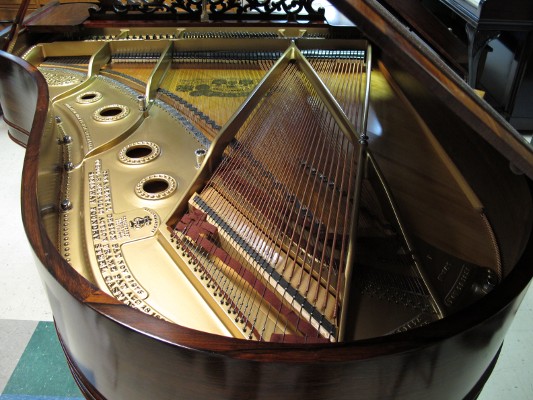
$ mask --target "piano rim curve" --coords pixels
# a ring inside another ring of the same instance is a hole
[[[31,75],[38,88],[37,106],[27,146],[22,179],[22,217],[27,236],[36,255],[44,269],[40,273],[49,273],[53,279],[63,287],[73,299],[92,309],[103,317],[113,321],[128,329],[171,345],[195,351],[215,352],[235,359],[282,362],[286,361],[302,363],[323,360],[330,362],[352,361],[412,351],[423,346],[427,346],[443,341],[484,323],[502,312],[510,315],[509,306],[517,300],[527,287],[533,275],[533,241],[531,237],[520,260],[506,278],[490,293],[472,305],[439,321],[405,332],[361,340],[321,344],[290,344],[248,341],[203,332],[154,318],[122,303],[102,291],[78,273],[64,260],[48,237],[39,215],[37,200],[37,171],[41,136],[46,122],[48,105],[48,91],[45,79],[36,68],[25,61],[2,51],[0,55],[19,65]],[[49,281],[42,275],[43,282]],[[510,316],[504,315],[506,321]]]
[[[445,359],[447,370],[460,366],[462,371],[474,364],[481,377],[465,381],[454,372],[454,384],[464,398],[475,398],[490,373],[499,353],[504,336],[523,295],[533,275],[533,241],[531,237],[520,260],[502,283],[486,296],[472,305],[442,320],[406,332],[363,340],[324,344],[286,344],[249,341],[224,337],[198,331],[157,319],[125,305],[100,290],[76,272],[61,256],[47,235],[39,215],[37,200],[37,171],[41,136],[46,123],[48,102],[48,90],[43,76],[32,66],[20,59],[2,52],[0,56],[8,59],[29,73],[38,89],[37,107],[29,137],[22,179],[22,216],[27,235],[37,259],[37,266],[50,300],[65,302],[69,312],[54,316],[57,330],[71,369],[84,394],[90,398],[105,398],[98,392],[101,388],[85,376],[73,356],[74,345],[68,341],[66,329],[76,328],[78,314],[72,314],[72,309],[87,311],[82,314],[100,329],[109,329],[115,342],[126,334],[150,345],[149,349],[161,349],[160,343],[168,354],[184,354],[186,359],[194,353],[203,361],[218,359],[237,361],[245,366],[255,363],[296,364],[299,371],[309,365],[331,365],[336,372],[346,368],[354,379],[346,385],[346,390],[354,390],[359,362],[378,360],[384,363],[395,358],[405,362],[416,360],[419,355],[426,356],[435,354],[434,350],[447,348],[467,345],[472,351],[459,354],[441,354]],[[489,129],[494,129],[495,142],[506,141],[502,154],[510,159],[518,159],[528,167],[525,172],[532,176],[533,164],[521,154],[518,139],[510,135],[508,140],[501,133],[510,133],[505,122],[467,90],[465,86],[444,69],[441,73],[452,86],[444,85],[448,97],[458,92],[468,99],[471,109],[466,112],[475,117],[476,132],[484,137]],[[477,339],[490,339],[479,348],[470,340]],[[487,114],[493,117],[489,127],[480,117]],[[428,60],[436,70],[439,62],[426,54]],[[411,41],[413,52],[425,53]],[[187,384],[187,377],[176,377],[176,381]],[[423,393],[436,390],[424,386]],[[469,358],[469,354],[476,354],[475,361]],[[325,379],[316,374],[315,379]]]
[[[456,392],[460,384],[460,394],[466,398],[475,398],[491,371],[497,358],[507,329],[533,275],[533,238],[530,237],[523,256],[502,283],[486,296],[472,305],[442,320],[406,332],[363,340],[323,344],[286,344],[249,341],[224,337],[198,331],[157,319],[125,305],[106,294],[76,272],[61,256],[47,235],[39,215],[37,200],[37,171],[41,136],[46,123],[48,102],[48,90],[43,76],[32,66],[20,59],[2,52],[0,56],[8,59],[29,73],[38,89],[37,107],[29,137],[22,179],[22,218],[27,235],[37,259],[37,266],[50,300],[58,300],[68,303],[70,313],[54,315],[57,330],[71,369],[79,386],[88,398],[105,398],[98,392],[101,388],[85,376],[73,356],[73,344],[68,342],[67,331],[61,328],[76,328],[78,314],[72,314],[73,304],[75,310],[84,309],[83,317],[93,318],[99,329],[109,329],[115,341],[120,340],[125,333],[140,339],[135,342],[150,343],[149,349],[164,347],[167,355],[184,353],[187,360],[192,353],[198,354],[202,361],[215,359],[235,360],[248,367],[251,362],[297,364],[299,371],[309,365],[332,365],[334,371],[348,370],[354,380],[346,385],[346,390],[354,390],[357,380],[359,361],[379,360],[386,363],[395,357],[403,362],[416,361],[419,354],[427,356],[449,344],[457,351],[457,345],[475,347],[480,334],[486,342],[469,352],[437,355],[445,358],[447,370],[459,366],[462,372],[474,363],[481,376],[466,382],[456,374],[461,373],[452,370]],[[438,68],[441,64],[403,31],[393,26],[393,37],[399,35],[410,44],[409,52],[414,54],[414,59],[407,61],[407,65],[421,71],[427,68],[431,71],[438,70],[448,83],[437,89],[444,100],[460,93],[462,98],[468,100],[469,109],[464,112],[473,117],[474,130],[492,145],[504,144],[502,154],[510,160],[517,160],[529,177],[533,177],[533,162],[523,154],[524,147],[517,137],[509,135],[506,122],[480,101],[446,68]],[[392,39],[383,32],[376,31],[377,27],[362,27],[368,37],[372,37],[383,50]],[[386,18],[370,4],[375,0],[353,0],[352,3],[365,3],[381,18]],[[187,377],[175,376],[176,381],[187,385]],[[393,52],[390,57],[397,57],[405,63],[403,55]],[[436,390],[428,387],[419,388],[425,393]],[[487,115],[492,117],[488,123],[482,119]],[[475,360],[468,358],[474,352]],[[317,374],[315,379],[325,379]],[[338,0],[346,6],[347,2]]]

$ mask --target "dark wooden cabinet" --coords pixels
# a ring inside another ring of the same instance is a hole
[[[480,2],[461,0],[419,0],[406,2],[394,0],[381,0],[383,4],[437,51],[450,66],[466,80],[469,85],[486,92],[486,100],[518,130],[533,131],[533,102],[527,94],[532,85],[531,63],[533,22],[533,3],[524,1],[511,1],[489,0]]]

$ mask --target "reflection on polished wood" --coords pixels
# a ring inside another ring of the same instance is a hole
[[[484,214],[482,203],[415,109],[402,93],[396,83],[392,81],[392,86],[383,85],[375,92],[376,127],[381,131],[374,139],[372,147],[386,176],[399,186],[392,188],[409,223],[411,229],[437,247],[472,263],[490,268],[501,275],[501,268],[497,245],[490,240],[493,234]],[[381,78],[375,75],[374,82]],[[442,233],[454,231],[452,235]],[[385,77],[391,78],[385,70]],[[419,154],[428,155],[422,158]],[[390,134],[382,135],[382,131]]]

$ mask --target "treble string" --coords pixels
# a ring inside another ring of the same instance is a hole
[[[226,296],[233,298],[232,290],[234,286],[232,285],[229,292],[223,289],[227,289],[228,283],[228,279],[226,275],[221,273],[221,268],[215,268],[215,262],[208,262],[208,271],[210,272],[210,276],[214,278],[214,279],[218,281],[217,286],[220,291],[224,292]],[[236,302],[233,300],[228,303],[234,304],[233,312],[238,313],[235,307]],[[239,270],[237,275],[235,272],[232,274],[235,279],[235,275],[239,276],[244,272],[241,270]]]
[[[239,157],[234,157],[233,159],[233,163],[236,164],[241,163],[242,165],[242,160],[239,159]],[[229,184],[229,186],[227,181],[226,183],[230,188],[233,184],[234,186],[234,183],[230,181]],[[261,110],[265,110],[262,112],[269,112],[263,107],[258,108]],[[246,140],[245,138],[241,138],[240,141],[242,144]],[[227,168],[231,171],[234,169],[232,168]],[[215,177],[216,179],[215,175],[212,180],[213,181],[215,181]],[[234,224],[235,222],[230,220],[229,222],[231,222]],[[247,153],[243,151],[242,154],[246,154]],[[210,185],[213,186],[215,185]]]

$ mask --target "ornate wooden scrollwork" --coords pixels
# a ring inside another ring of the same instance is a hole
[[[230,17],[237,19],[280,19],[285,18],[291,20],[301,19],[324,20],[324,8],[313,8],[313,0],[101,0],[99,13],[111,12],[120,15],[136,13],[146,14],[157,14],[161,16],[181,18],[179,17],[200,18],[205,8],[209,15],[210,19],[217,19]]]

